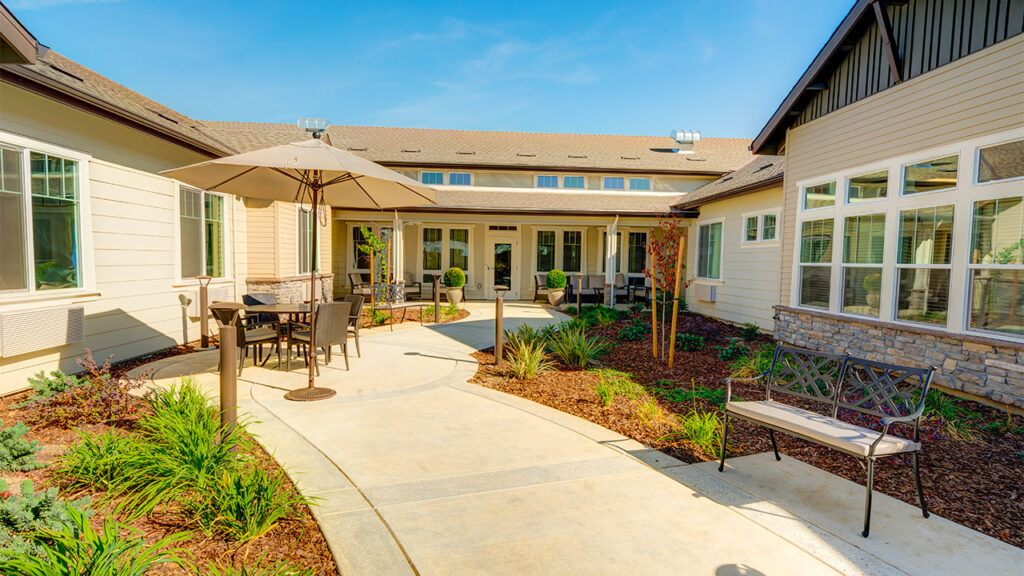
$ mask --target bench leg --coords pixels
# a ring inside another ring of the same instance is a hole
[[[867,478],[866,491],[865,510],[864,525],[862,533],[862,536],[866,538],[869,534],[872,499],[873,487],[874,465],[875,463],[873,458],[869,458],[867,462]]]
[[[726,447],[728,427],[728,415],[726,414],[723,419],[722,439],[721,446],[721,459],[720,461],[719,472],[724,472],[724,465],[726,458]]]
[[[916,451],[913,456],[913,466],[915,477],[915,481],[919,499],[921,511],[924,518],[928,518],[930,515],[928,511],[925,499],[921,482],[919,464],[919,459],[920,453]]]
[[[781,459],[778,449],[774,433],[774,430],[769,428],[769,433],[774,454],[777,461],[780,461]]]

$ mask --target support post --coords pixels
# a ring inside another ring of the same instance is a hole
[[[577,274],[576,277],[577,282],[576,293],[576,302],[577,316],[581,315],[581,290],[583,274]]]
[[[679,242],[679,246],[675,271],[675,286],[673,296],[673,305],[670,335],[670,339],[668,343],[668,365],[671,369],[674,364],[674,354],[678,312],[680,295],[681,271],[686,242],[686,237],[680,237]]]
[[[221,368],[219,376],[220,393],[221,427],[225,432],[237,424],[237,378],[236,374],[237,352],[236,327],[233,322],[220,327],[219,336]]]
[[[434,323],[439,324],[441,319],[440,300],[440,274],[433,274],[433,280],[432,291],[434,306]]]

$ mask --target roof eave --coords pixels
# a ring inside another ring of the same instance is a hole
[[[699,176],[712,176],[716,178],[723,176],[731,172],[730,170],[690,170],[658,168],[629,168],[560,166],[555,166],[540,164],[478,163],[411,162],[401,161],[379,160],[378,163],[389,168],[417,168],[472,169],[523,170],[559,172],[602,173],[624,173]]]
[[[404,213],[451,213],[474,214],[513,215],[530,215],[591,216],[660,217],[670,215],[684,217],[695,217],[698,212],[676,208],[660,211],[601,210],[556,210],[546,208],[540,209],[501,209],[482,207],[421,206],[399,209]],[[381,212],[373,208],[344,208],[343,211],[364,212]]]
[[[39,47],[38,41],[34,36],[14,15],[4,4],[0,2],[0,40],[3,44],[3,48],[0,52],[0,64],[36,64]]]
[[[679,210],[687,210],[698,207],[702,205],[738,196],[762,191],[776,187],[783,183],[784,179],[784,175],[780,174],[769,179],[750,184],[719,194],[695,200],[691,202],[681,202],[675,205]]]

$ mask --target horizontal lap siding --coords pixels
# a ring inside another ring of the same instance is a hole
[[[745,195],[699,206],[700,216],[697,222],[692,223],[688,240],[686,279],[695,278],[697,271],[697,225],[702,222],[725,218],[723,229],[722,278],[716,289],[716,303],[697,301],[693,284],[687,291],[687,303],[692,311],[736,323],[754,322],[766,330],[773,327],[773,306],[778,303],[780,246],[779,242],[743,244],[744,213],[780,208],[782,203],[782,188],[772,189]]]
[[[796,183],[829,173],[1007,129],[1024,124],[1024,35],[1000,43],[793,129],[787,133],[786,151],[784,232],[783,236],[780,303],[789,304],[792,287],[793,248],[796,235],[795,222],[799,197]]]

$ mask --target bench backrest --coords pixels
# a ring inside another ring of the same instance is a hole
[[[775,351],[769,375],[766,397],[769,401],[773,392],[792,395],[832,405],[833,409],[838,398],[838,389],[846,361],[846,356],[825,353],[791,346],[779,343]]]
[[[379,284],[374,286],[374,300],[376,304],[385,303],[392,305],[404,303],[406,300],[405,285],[400,283],[392,283],[390,284]]]
[[[885,363],[854,357],[848,357],[838,399],[838,407],[881,417],[891,416],[903,417],[922,414],[926,396],[933,372],[933,368],[919,368]]]

